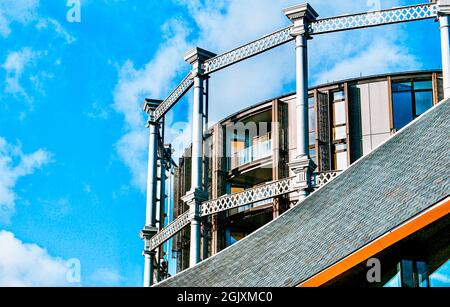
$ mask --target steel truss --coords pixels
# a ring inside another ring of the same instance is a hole
[[[309,35],[316,35],[341,31],[372,27],[405,22],[436,18],[438,13],[438,6],[434,3],[427,4],[408,6],[378,11],[319,19],[309,24]],[[206,61],[203,65],[203,72],[205,76],[209,75],[220,70],[260,54],[291,41],[294,39],[290,34],[292,26],[289,26],[250,43],[219,55]],[[190,73],[163,102],[155,111],[155,117],[158,122],[184,95],[193,85],[193,81]]]

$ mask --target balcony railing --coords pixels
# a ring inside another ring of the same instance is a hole
[[[239,167],[270,156],[272,155],[272,140],[270,139],[265,141],[256,143],[255,145],[249,147],[235,153],[234,153],[230,159],[229,170],[231,170]]]

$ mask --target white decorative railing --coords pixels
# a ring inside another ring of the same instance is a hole
[[[290,178],[279,180],[238,193],[230,195],[226,195],[214,200],[203,202],[201,209],[201,215],[206,216],[247,205],[286,194],[296,191],[295,184],[296,177],[290,177]]]
[[[316,189],[318,189],[320,188],[331,181],[338,176],[341,172],[337,171],[331,171],[327,172],[324,172],[314,173],[312,180],[312,187]]]
[[[427,4],[402,7],[385,10],[369,12],[360,14],[355,14],[322,19],[316,21],[311,23],[309,29],[309,34],[314,35],[347,30],[377,26],[425,19],[436,18],[438,9],[437,4]]]
[[[288,194],[297,191],[298,188],[296,184],[298,179],[296,176],[287,178],[265,184],[239,193],[223,196],[217,199],[204,202],[201,207],[201,216],[203,217],[233,209],[253,204],[265,204],[265,202],[276,197]],[[183,229],[190,224],[190,212],[188,211],[181,215],[170,224],[155,235],[150,241],[150,251],[157,248]],[[312,188],[317,189],[328,183],[339,175],[341,172],[322,172],[313,174]]]

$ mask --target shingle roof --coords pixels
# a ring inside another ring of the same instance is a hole
[[[196,266],[158,285],[161,286],[192,286],[196,287],[209,286],[213,287],[238,286],[260,287],[269,286],[295,286],[325,269],[448,196],[450,191],[450,160],[449,156],[450,126],[450,100],[440,104],[407,127],[371,153],[356,163],[341,175],[279,218],[233,246]]]

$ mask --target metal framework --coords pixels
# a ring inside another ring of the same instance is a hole
[[[265,184],[242,192],[223,196],[217,199],[204,202],[201,207],[201,216],[204,217],[244,206],[295,192],[298,190],[296,183],[296,177],[291,177],[283,179]],[[149,248],[153,250],[157,248],[187,226],[190,222],[189,211],[180,216],[151,239]],[[313,174],[313,188],[318,189],[330,182],[340,174],[340,172],[322,172]]]
[[[183,229],[190,223],[190,218],[189,211],[181,215],[170,224],[164,228],[159,232],[150,240],[150,245],[148,249],[153,250],[157,248]]]
[[[191,77],[191,73],[189,73],[183,80],[175,89],[159,106],[155,111],[155,117],[156,121],[158,121],[177,103],[184,95],[186,93],[191,89],[194,83],[193,79]]]
[[[309,35],[315,35],[322,34],[355,29],[372,27],[391,24],[406,22],[417,20],[436,18],[437,16],[437,4],[422,4],[424,5],[419,5],[396,8],[359,14],[355,14],[328,18],[318,20],[312,23],[309,28]]]
[[[203,79],[207,79],[210,74],[265,52],[279,46],[295,40],[297,49],[303,51],[297,53],[297,93],[307,87],[307,42],[308,36],[407,22],[441,17],[441,32],[443,53],[450,49],[450,35],[447,30],[450,12],[450,0],[440,0],[426,4],[407,6],[384,10],[319,19],[316,12],[307,4],[293,7],[285,10],[285,14],[294,22],[293,26],[287,27],[242,46],[219,55],[215,56],[208,52],[197,48],[197,52],[204,53],[192,61],[193,69],[166,99],[149,114],[156,123],[161,121],[166,113],[194,86],[194,78],[198,97],[202,95],[199,91]],[[299,181],[308,182],[307,186],[300,189],[320,189],[338,176],[340,172],[332,172],[312,173],[304,170],[309,167],[313,169],[308,161],[298,160],[290,167],[298,177],[291,177],[276,181],[238,193],[203,202],[198,201],[199,209],[186,212],[160,231],[150,239],[146,238],[145,254],[150,254],[180,231],[190,224],[198,226],[200,217],[204,217],[221,212],[295,192],[299,192],[297,199],[301,200],[299,187]],[[447,54],[443,54],[444,81],[447,82],[446,95],[450,94],[450,60]],[[197,256],[198,251],[191,249],[191,256]],[[201,59],[205,54],[214,57]],[[298,129],[303,129],[301,125],[297,125]],[[144,273],[151,274],[151,269]],[[300,169],[299,174],[295,171]]]
[[[408,6],[379,11],[335,17],[320,19],[313,22],[309,25],[309,35],[316,35],[341,31],[392,24],[419,20],[436,18],[438,10],[437,4],[430,3],[428,4]],[[206,61],[203,65],[203,71],[204,75],[208,75],[277,47],[295,39],[291,35],[292,26],[289,26],[250,43],[219,55]],[[155,117],[157,121],[173,107],[193,85],[192,77],[190,73],[163,102],[155,111]]]

